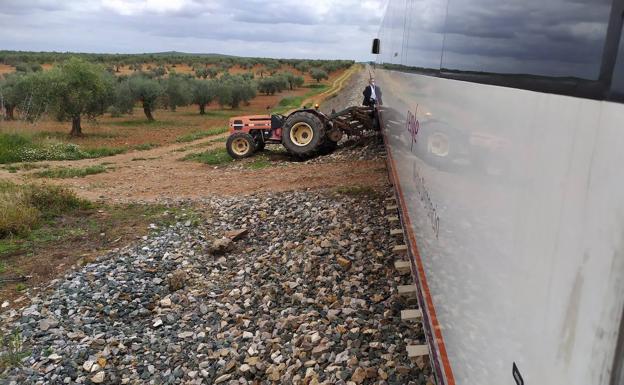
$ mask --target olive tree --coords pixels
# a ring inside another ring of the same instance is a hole
[[[14,111],[22,99],[23,97],[20,93],[19,83],[22,76],[15,74],[6,74],[4,78],[0,79],[0,107],[4,108],[6,120],[14,120]]]
[[[233,108],[238,108],[241,102],[247,103],[256,96],[256,84],[252,81],[246,80],[242,77],[237,75],[233,76],[225,73],[220,79],[216,81],[215,92],[216,99],[221,106],[229,105]]]
[[[133,110],[136,100],[134,96],[130,87],[129,79],[125,78],[126,79],[119,79],[115,87],[114,94],[114,102],[113,100],[114,114],[131,114]]]
[[[90,63],[82,59],[76,58],[71,58],[59,66],[55,67],[51,71],[34,73],[25,78],[24,86],[30,97],[29,103],[33,107],[31,111],[26,112],[32,116],[38,114],[45,110],[55,114],[61,120],[69,119],[73,124],[69,135],[76,136],[82,136],[81,118],[86,117],[92,119],[104,113],[113,100],[114,80],[100,65]]]
[[[164,93],[164,90],[160,83],[156,80],[148,78],[142,75],[134,75],[129,78],[129,88],[134,100],[138,101],[142,103],[143,110],[146,116],[149,121],[154,121],[153,112],[157,108],[159,100]]]
[[[328,75],[326,71],[322,69],[318,68],[313,68],[310,72],[311,77],[314,79],[318,82],[323,79],[328,79]]]
[[[198,77],[196,78],[201,78],[206,79],[209,75],[208,68],[202,67],[200,68],[196,68],[195,71],[195,75]]]
[[[204,115],[206,106],[208,105],[215,99],[217,91],[216,88],[216,81],[210,80],[195,80],[192,85],[192,103],[199,106],[200,115]]]
[[[310,68],[309,64],[305,61],[303,61],[298,63],[293,67],[298,70],[302,73],[304,73],[308,72]]]
[[[279,76],[283,77],[286,81],[288,84],[289,89],[292,90],[297,87],[301,87],[304,83],[304,78],[300,76],[298,76],[290,72],[283,72],[285,73],[280,73]]]
[[[285,77],[281,76],[271,76],[269,77],[261,78],[258,83],[258,90],[263,93],[267,95],[272,95],[283,90],[288,87],[288,83]]]
[[[167,79],[163,81],[164,95],[166,104],[171,110],[175,112],[177,106],[185,106],[189,104],[191,100],[191,91],[189,81],[183,76],[173,73]]]

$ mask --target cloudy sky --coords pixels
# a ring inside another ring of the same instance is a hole
[[[377,33],[383,16],[386,0],[188,0],[0,0],[0,49],[11,50],[131,53],[178,51],[197,53],[218,53],[247,56],[299,58],[335,58],[361,60],[371,60],[370,43]]]

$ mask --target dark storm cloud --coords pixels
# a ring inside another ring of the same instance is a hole
[[[257,1],[253,0],[85,0],[52,1],[36,0],[0,0],[0,32],[5,39],[0,43],[0,49],[92,51],[97,52],[148,52],[174,50],[190,52],[218,52],[227,54],[253,56],[341,58],[368,59],[370,41],[376,34],[381,19],[384,0],[318,0],[313,3],[294,0]],[[17,19],[8,15],[21,15]]]
[[[385,59],[409,65],[438,68],[441,55],[443,68],[479,71],[515,73],[529,73],[559,76],[570,74],[590,78],[595,77],[599,67],[611,2],[606,0],[409,0],[393,0],[384,21],[387,33]],[[403,34],[404,24],[411,28],[410,33]]]

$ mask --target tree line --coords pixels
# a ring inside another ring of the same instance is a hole
[[[15,119],[16,110],[21,118],[32,121],[46,114],[60,121],[71,121],[71,135],[76,136],[82,135],[82,118],[93,119],[107,112],[114,116],[131,113],[138,102],[149,122],[154,120],[154,110],[162,107],[175,111],[179,106],[197,105],[200,114],[205,114],[207,106],[214,102],[223,107],[237,108],[242,104],[248,104],[259,92],[269,95],[286,90],[301,87],[304,83],[304,78],[287,71],[277,72],[278,66],[264,76],[257,79],[252,71],[232,76],[229,72],[221,73],[219,77],[210,75],[197,77],[190,74],[178,74],[161,66],[153,67],[148,71],[137,71],[130,75],[114,76],[114,72],[100,64],[90,62],[80,57],[73,57],[47,71],[32,69],[4,75],[0,82],[0,104],[4,109],[5,120]],[[309,73],[318,81],[328,78],[328,74],[320,68],[312,68]],[[309,67],[299,65],[307,71]]]
[[[169,52],[145,54],[104,54],[82,53],[13,51],[0,50],[0,63],[10,65],[15,67],[36,64],[59,64],[73,57],[78,57],[90,62],[98,63],[115,72],[119,72],[121,66],[127,66],[136,71],[140,71],[143,65],[153,65],[157,67],[168,67],[173,70],[179,65],[185,64],[192,68],[216,68],[222,72],[235,66],[248,70],[259,68],[260,76],[264,78],[264,71],[272,75],[282,66],[289,66],[297,69],[302,73],[306,73],[313,68],[317,68],[329,73],[342,69],[346,69],[355,63],[351,60],[321,60],[299,59],[278,59],[268,58],[238,57],[214,54],[189,54],[178,52]]]

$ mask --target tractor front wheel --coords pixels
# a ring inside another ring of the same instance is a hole
[[[237,159],[245,158],[250,156],[254,153],[256,149],[256,145],[254,140],[252,136],[246,133],[239,132],[231,135],[227,140],[226,144],[226,148],[228,153],[232,158]]]

